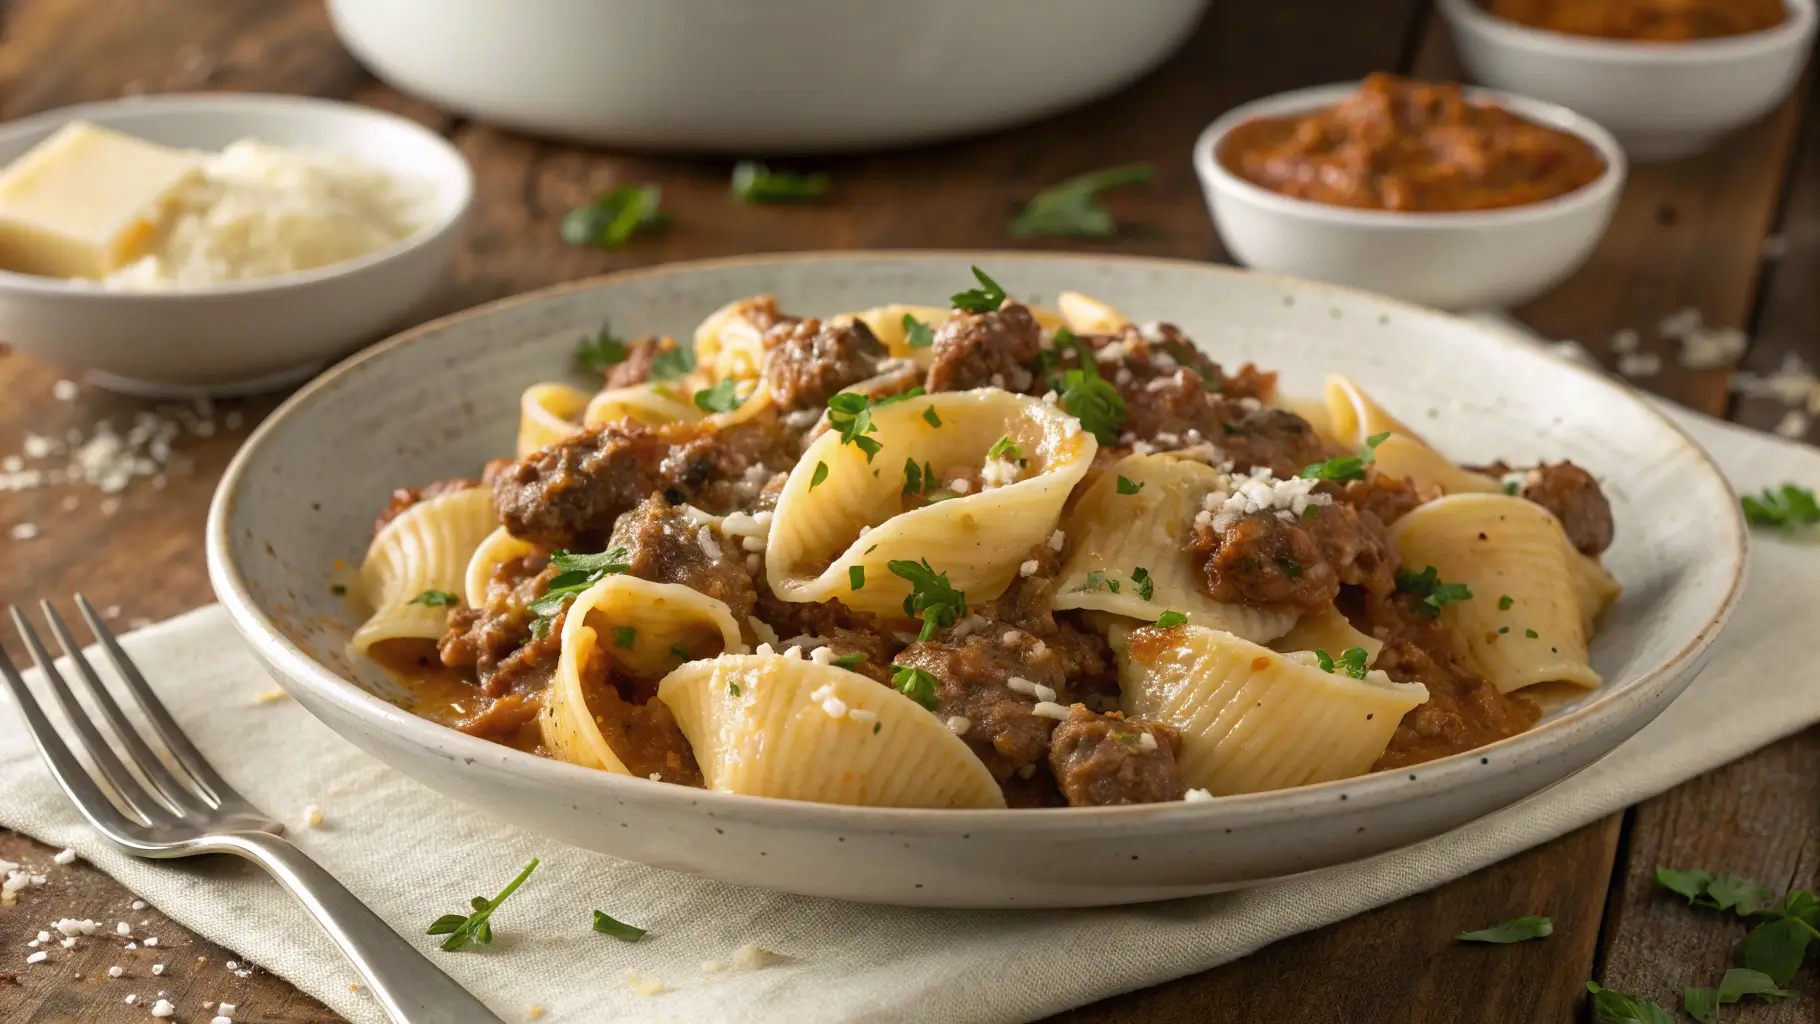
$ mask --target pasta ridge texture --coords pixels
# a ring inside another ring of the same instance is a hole
[[[359,572],[359,590],[374,613],[353,633],[352,646],[363,655],[376,643],[399,639],[438,640],[446,630],[448,610],[445,606],[411,603],[428,590],[458,593],[464,589],[465,571],[473,553],[497,523],[490,492],[484,487],[470,487],[421,501],[394,518],[373,538]]]

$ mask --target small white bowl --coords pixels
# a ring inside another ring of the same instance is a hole
[[[907,144],[991,129],[1049,114],[1117,89],[1164,61],[1191,34],[1209,0],[748,0],[329,0],[336,33],[352,53],[388,83],[440,105],[521,130],[614,145],[745,153],[853,150]]]
[[[395,115],[354,105],[288,96],[211,94],[161,96],[72,106],[0,126],[0,166],[6,165],[69,122],[83,120],[164,145],[216,151],[241,138],[335,151],[428,183],[432,192],[425,225],[409,237],[365,256],[312,270],[193,289],[162,291],[116,290],[92,281],[50,278],[0,271],[0,339],[44,361],[84,369],[92,383],[113,390],[152,396],[247,394],[291,384],[400,323],[443,283],[474,191],[471,173],[461,153],[437,134]]]
[[[1518,305],[1547,291],[1577,270],[1596,247],[1611,219],[1626,174],[1625,155],[1615,139],[1596,124],[1560,106],[1488,90],[1468,89],[1468,99],[1496,104],[1528,120],[1578,136],[1593,146],[1607,163],[1605,174],[1578,190],[1541,202],[1487,211],[1412,213],[1350,208],[1282,195],[1239,177],[1219,162],[1219,150],[1234,127],[1254,119],[1292,115],[1330,107],[1358,89],[1358,82],[1308,88],[1275,95],[1234,108],[1204,130],[1195,145],[1193,161],[1221,239],[1229,253],[1246,266],[1363,289],[1442,309],[1498,308]]]
[[[1563,104],[1607,126],[1637,161],[1670,160],[1704,151],[1725,134],[1765,115],[1786,97],[1801,75],[1816,30],[1815,0],[1785,0],[1789,20],[1769,30],[1744,35],[1679,43],[1654,43],[1592,38],[1536,29],[1493,16],[1475,0],[1440,0],[1440,9],[1449,24],[1462,63],[1473,80]]]

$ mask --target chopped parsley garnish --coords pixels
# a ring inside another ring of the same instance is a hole
[[[1398,592],[1420,598],[1416,606],[1431,616],[1438,615],[1443,605],[1467,600],[1473,596],[1466,584],[1441,582],[1434,566],[1428,566],[1420,573],[1399,569],[1396,574],[1395,583]]]
[[[1496,944],[1508,944],[1547,937],[1553,933],[1554,928],[1552,920],[1545,916],[1521,916],[1494,926],[1483,929],[1458,933],[1454,937],[1456,941]]]
[[[918,668],[893,664],[892,685],[900,692],[925,708],[932,711],[939,705],[938,690],[938,683],[935,677],[927,672]]]
[[[901,492],[902,496],[920,495],[925,489],[925,479],[921,468],[914,459],[906,459],[904,468],[905,482]]]
[[[650,369],[650,376],[652,380],[662,381],[680,378],[696,370],[696,356],[692,345],[687,343],[673,343],[672,347],[662,350],[653,358]]]
[[[932,428],[941,428],[942,422],[933,405],[925,408],[922,417]]]
[[[1154,581],[1146,568],[1140,566],[1133,569],[1130,577],[1137,588],[1137,592],[1141,599],[1148,601],[1152,599],[1154,588]]]
[[[1498,605],[1498,610],[1508,610],[1514,603],[1514,599],[1509,595],[1503,595],[1499,598]]]
[[[994,460],[1001,459],[1014,462],[1021,461],[1022,457],[1021,447],[1012,442],[1007,434],[996,441],[988,451],[987,457]]]
[[[807,202],[823,196],[829,185],[829,177],[823,173],[802,174],[785,170],[771,170],[763,163],[746,160],[736,164],[732,172],[731,191],[734,199],[744,204],[766,204]]]
[[[1526,638],[1533,639],[1539,639],[1539,635],[1534,629],[1526,629],[1525,634]]]
[[[1592,1006],[1597,1019],[1607,1024],[1674,1024],[1672,1015],[1656,1003],[1600,986],[1596,982],[1588,981],[1587,988],[1592,995]]]
[[[930,348],[933,344],[933,330],[930,325],[915,318],[912,314],[906,313],[902,318],[901,323],[905,331],[905,345],[912,349]]]
[[[551,555],[550,564],[559,570],[559,574],[550,580],[546,592],[529,605],[537,617],[532,624],[533,636],[541,637],[547,635],[552,620],[570,600],[607,576],[624,572],[630,568],[625,547],[619,547],[607,552],[595,554],[575,554],[561,549]]]
[[[1690,1015],[1703,1024],[1713,1024],[1719,1019],[1718,1006],[1738,1003],[1744,996],[1756,996],[1766,1002],[1774,1002],[1795,997],[1798,993],[1780,988],[1769,976],[1759,971],[1743,968],[1728,969],[1716,989],[1691,987],[1685,988],[1683,994],[1683,1006]]]
[[[884,406],[922,395],[924,391],[919,385],[899,394],[876,400],[858,393],[842,392],[831,396],[828,401],[830,425],[840,434],[842,444],[852,444],[866,454],[869,463],[882,447],[881,443],[865,435],[875,432],[876,426],[872,421],[872,410]]]
[[[639,231],[656,229],[668,223],[669,216],[660,209],[661,189],[657,184],[618,186],[565,214],[559,224],[559,234],[563,241],[573,245],[585,245],[611,250],[621,248]]]
[[[1173,628],[1187,623],[1187,616],[1183,613],[1171,610],[1163,612],[1155,621],[1154,625],[1159,628]]]
[[[823,483],[827,478],[829,474],[828,468],[825,462],[819,461],[812,473],[810,484],[809,486],[811,490]]]
[[[1508,480],[1503,483],[1503,492],[1507,495],[1513,496],[1517,495],[1519,488],[1517,481],[1513,480]]]
[[[647,934],[647,930],[621,922],[600,910],[594,910],[592,930],[628,942],[636,942]]]
[[[882,722],[875,721],[871,730],[873,735],[877,735],[882,728]]]
[[[736,697],[741,695],[741,688],[737,682],[729,682],[727,687],[729,695]]]
[[[669,653],[678,660],[686,662],[692,660],[691,655],[686,651],[677,646],[673,646],[669,648]]]
[[[492,901],[478,895],[469,902],[474,912],[470,915],[449,914],[438,918],[425,932],[429,935],[449,935],[440,947],[445,951],[458,951],[470,944],[485,946],[491,943],[493,935],[489,920],[491,915],[530,875],[540,862],[534,857],[518,875]]]
[[[867,657],[865,653],[856,652],[836,657],[832,661],[833,665],[844,668],[851,668],[865,661]]]
[[[1276,559],[1277,564],[1287,578],[1296,579],[1302,574],[1303,566],[1299,561],[1291,556],[1283,555]]]
[[[1116,480],[1116,492],[1121,495],[1135,495],[1139,493],[1144,485],[1143,483],[1136,483],[1121,475]]]
[[[1082,363],[1081,368],[1065,370],[1057,388],[1061,406],[1080,421],[1083,428],[1094,434],[1099,443],[1109,445],[1115,442],[1126,415],[1126,401],[1116,388],[1100,376],[1090,347],[1064,328],[1055,331],[1054,343],[1057,351],[1070,346],[1077,351]]]
[[[1364,679],[1367,673],[1367,665],[1368,653],[1362,648],[1354,647],[1343,650],[1338,659],[1334,658],[1324,650],[1318,648],[1313,652],[1322,671],[1332,674],[1339,673],[1355,679]]]
[[[737,380],[728,376],[710,388],[696,391],[693,397],[694,404],[701,410],[711,413],[726,413],[738,408],[742,402],[737,393]]]
[[[862,565],[849,566],[848,572],[850,584],[850,590],[856,591],[863,588],[865,584],[865,567]]]
[[[585,336],[578,342],[575,357],[576,365],[581,369],[596,373],[604,373],[608,368],[625,360],[629,353],[623,341],[612,334],[604,322],[595,336],[591,339]]]
[[[904,599],[904,612],[914,618],[920,617],[923,623],[918,641],[928,641],[938,628],[952,626],[958,618],[967,614],[965,594],[950,585],[946,572],[937,573],[924,558],[919,562],[904,560],[891,560],[886,564],[890,572],[908,581],[911,586],[911,594]]]
[[[1386,432],[1369,437],[1358,455],[1337,457],[1305,467],[1298,476],[1309,479],[1340,481],[1364,479],[1364,468],[1375,461],[1375,449],[1391,436]]]
[[[330,588],[331,593],[339,596],[347,593],[348,587],[344,584],[339,582],[330,584]]]
[[[951,298],[952,308],[973,313],[987,313],[997,310],[1003,303],[1007,296],[1001,286],[977,266],[973,266],[970,271],[982,287],[977,289],[971,289],[954,294]]]
[[[1117,232],[1117,223],[1099,198],[1099,193],[1117,187],[1148,183],[1154,175],[1154,167],[1147,163],[1136,163],[1078,175],[1039,191],[1010,223],[1009,231],[1014,237],[1109,236]]]
[[[457,605],[461,600],[455,594],[441,590],[429,589],[422,592],[407,603],[435,607],[449,607]]]
[[[1502,626],[1497,631],[1500,635],[1507,634],[1511,631],[1509,626]]]
[[[636,639],[637,631],[635,627],[623,626],[612,628],[615,646],[621,648],[630,648],[634,646]]]
[[[1796,527],[1813,525],[1820,522],[1820,506],[1812,490],[1790,483],[1785,483],[1776,488],[1767,488],[1758,496],[1745,495],[1740,499],[1748,523],[1753,526],[1787,530]]]
[[[1120,590],[1120,581],[1111,578],[1103,571],[1095,570],[1089,572],[1079,590],[1086,592],[1096,592],[1103,589],[1108,589],[1116,595]]]

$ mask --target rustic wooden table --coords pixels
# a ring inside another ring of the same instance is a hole
[[[471,160],[480,182],[471,231],[438,314],[539,286],[619,269],[698,257],[782,249],[1014,246],[1003,227],[1014,205],[1040,187],[1084,170],[1145,159],[1159,168],[1155,185],[1113,197],[1125,232],[1079,249],[1223,260],[1187,158],[1194,134],[1224,109],[1261,94],[1393,68],[1436,77],[1455,73],[1445,33],[1422,0],[1217,0],[1197,34],[1166,66],[1118,96],[1024,129],[887,156],[823,161],[836,184],[827,204],[796,208],[735,206],[726,200],[728,161],[620,155],[517,136],[419,103],[376,82],[339,45],[317,0],[0,0],[0,119],[133,92],[227,89],[331,96],[395,110],[447,134]],[[1240,962],[1063,1015],[1067,1021],[1562,1021],[1582,1016],[1587,978],[1672,1005],[1682,985],[1716,977],[1729,962],[1738,928],[1651,891],[1656,864],[1711,866],[1783,886],[1813,886],[1820,833],[1820,729],[1810,730],[1627,811],[1436,890],[1274,946]],[[1634,383],[1710,413],[1767,429],[1783,421],[1784,409],[1770,400],[1731,401],[1726,383],[1733,370],[1773,371],[1790,354],[1820,358],[1820,111],[1803,121],[1813,95],[1805,86],[1776,112],[1705,158],[1635,170],[1610,236],[1579,276],[1518,314],[1550,337],[1578,339],[1610,365],[1613,333],[1638,328],[1644,348],[1665,355],[1662,372]],[[177,442],[190,471],[137,481],[112,503],[87,486],[0,493],[0,527],[37,523],[36,540],[0,540],[0,604],[82,589],[123,624],[167,617],[211,600],[199,537],[211,488],[245,431],[275,405],[276,397],[221,404],[213,415],[221,430]],[[1,911],[0,1018],[8,1022],[141,1021],[147,1008],[125,1006],[103,973],[122,956],[109,942],[24,970],[25,941],[58,916],[122,918],[133,895],[85,864],[53,868],[48,847],[0,830],[0,858],[44,867],[50,882]],[[323,1006],[262,971],[241,979],[224,965],[236,955],[171,923],[152,908],[139,913],[175,965],[159,981],[190,1021],[206,998],[236,1002],[241,1021],[336,1021]],[[0,349],[0,456],[23,449],[26,437],[128,422],[145,404],[83,387],[71,401],[52,394],[70,372]],[[554,224],[565,209],[615,183],[661,181],[674,226],[612,254],[562,245]],[[1754,339],[1739,365],[1687,371],[1654,325],[1688,306],[1714,325],[1744,328]],[[1463,948],[1449,941],[1454,932],[1536,912],[1555,918],[1555,937],[1509,948]],[[1815,1020],[1812,999],[1746,1011],[1753,1022]]]

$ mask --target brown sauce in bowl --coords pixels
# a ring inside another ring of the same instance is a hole
[[[1789,16],[1784,0],[1487,0],[1486,6],[1492,15],[1531,27],[1572,35],[1644,42],[1686,42],[1743,35],[1768,30],[1786,22]]]
[[[1418,83],[1379,72],[1368,77],[1359,90],[1331,108],[1288,117],[1255,119],[1236,126],[1223,141],[1218,156],[1223,166],[1243,179],[1279,194],[1336,206],[1412,213],[1473,211],[1521,206],[1553,199],[1589,185],[1606,173],[1607,165],[1596,149],[1581,137],[1532,122],[1498,106],[1465,100],[1458,85]]]

